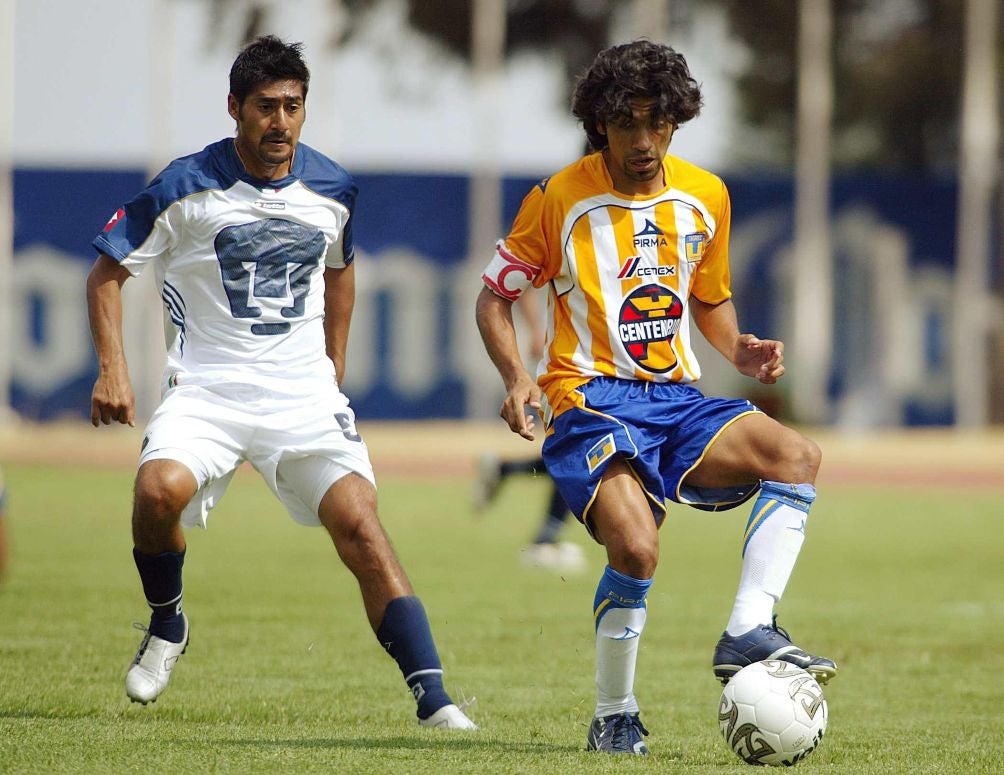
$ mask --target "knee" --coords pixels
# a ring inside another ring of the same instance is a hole
[[[777,480],[793,483],[814,483],[821,463],[822,453],[820,448],[816,442],[797,433],[793,433],[794,438],[788,446],[789,453],[786,462],[784,476]]]
[[[814,482],[820,466],[822,457],[822,452],[818,444],[810,439],[803,437],[802,462],[802,466],[807,473],[807,477],[804,481],[811,483]]]
[[[658,543],[638,537],[625,536],[623,540],[612,546],[607,547],[609,564],[614,570],[636,579],[650,579],[654,574],[658,563],[659,553]]]
[[[368,511],[346,514],[333,522],[329,521],[325,523],[339,550],[347,550],[352,549],[363,552],[369,551],[368,547],[378,544],[383,532],[375,512]]]
[[[193,494],[192,483],[181,474],[175,472],[141,473],[136,480],[134,495],[134,511],[136,518],[145,521],[168,522],[177,520]]]
[[[378,516],[375,503],[363,502],[355,502],[350,509],[343,507],[336,510],[322,508],[319,515],[322,523],[327,530],[339,554],[343,560],[350,564],[354,561],[365,561],[372,557],[382,555],[389,543]]]

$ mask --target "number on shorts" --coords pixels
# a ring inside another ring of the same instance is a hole
[[[235,318],[258,318],[262,316],[262,307],[255,303],[255,299],[292,299],[291,303],[278,311],[286,320],[303,316],[312,270],[318,266],[325,249],[325,240],[321,230],[283,219],[268,218],[225,228],[217,235],[214,245],[231,311]],[[256,322],[251,325],[251,333],[258,335],[286,334],[291,328],[290,322]]]
[[[346,413],[342,412],[337,412],[334,416],[340,427],[345,438],[350,441],[357,442],[362,442],[360,434],[356,433],[354,425],[350,416]]]

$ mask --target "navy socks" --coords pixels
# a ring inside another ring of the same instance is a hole
[[[166,552],[154,555],[143,554],[134,548],[133,555],[142,583],[146,600],[153,611],[149,629],[150,634],[171,642],[180,643],[184,637],[184,620],[182,614],[182,569],[185,552]]]
[[[417,596],[406,596],[393,599],[387,605],[382,622],[376,633],[381,644],[399,666],[407,684],[417,702],[417,715],[421,718],[427,718],[444,706],[452,703],[443,686],[442,677],[443,671],[424,607]]]

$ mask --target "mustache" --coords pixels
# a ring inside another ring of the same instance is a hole
[[[289,135],[282,133],[272,133],[264,135],[263,139],[264,142],[278,141],[285,142],[289,142]]]

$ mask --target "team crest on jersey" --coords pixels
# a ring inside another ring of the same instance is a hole
[[[618,331],[622,345],[634,363],[646,370],[657,373],[665,373],[675,367],[677,362],[671,347],[672,340],[680,328],[683,311],[683,303],[675,293],[666,287],[654,283],[635,288],[625,299],[620,309]]]
[[[104,233],[110,232],[120,220],[124,217],[125,213],[124,208],[119,208],[113,215],[106,224],[103,229]]]
[[[689,234],[685,236],[685,256],[687,261],[692,263],[698,262],[702,259],[708,235],[704,232],[698,232]]]

